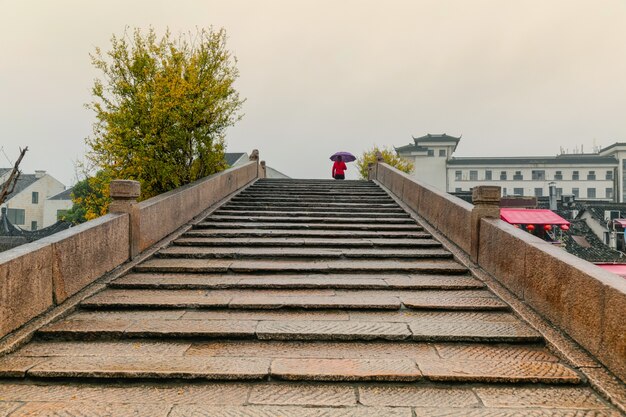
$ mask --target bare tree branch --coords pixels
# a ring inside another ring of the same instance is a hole
[[[16,185],[21,173],[19,166],[24,156],[28,149],[28,147],[22,149],[20,147],[20,155],[15,163],[10,175],[7,181],[2,185],[2,189],[0,192],[0,205],[3,204],[6,199],[15,189]]]

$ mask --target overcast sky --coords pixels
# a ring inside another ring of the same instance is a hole
[[[30,147],[22,167],[27,173],[42,168],[68,185],[74,182],[74,162],[85,154],[84,138],[90,134],[94,115],[82,106],[90,100],[90,87],[97,74],[90,64],[89,54],[97,45],[108,50],[111,34],[122,34],[125,27],[155,27],[160,34],[168,26],[174,33],[211,25],[227,29],[229,49],[238,57],[240,73],[237,88],[246,100],[243,120],[227,132],[228,152],[258,150],[269,165],[293,177],[330,177],[329,154],[341,149],[358,154],[375,144],[401,146],[426,133],[446,133],[462,137],[456,156],[556,155],[562,146],[571,150],[584,144],[584,152],[619,141],[626,142],[626,0],[316,0],[180,0],[174,1],[0,0],[0,145],[13,161],[20,145]],[[9,166],[6,157],[0,153],[0,166]]]

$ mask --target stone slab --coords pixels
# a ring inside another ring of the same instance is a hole
[[[296,230],[285,230],[268,228],[260,229],[249,228],[245,229],[238,228],[232,229],[223,228],[221,229],[193,229],[185,233],[185,237],[224,238],[232,238],[236,237],[243,238],[321,238],[333,237],[342,238],[348,237],[355,238],[378,238],[401,239],[427,239],[433,237],[429,234],[422,231],[387,231],[331,230],[333,231],[300,229]]]
[[[115,378],[138,379],[166,379],[171,378],[194,379],[238,380],[264,379],[267,375],[270,363],[269,359],[257,358],[218,358],[170,357],[166,358],[154,357],[111,357],[101,356],[96,358],[88,357],[54,358],[35,366],[28,371],[29,376],[43,378]]]
[[[2,401],[4,402],[0,402],[0,416],[5,417],[10,415],[12,411],[14,411],[23,405],[23,403],[17,402],[6,402]]]
[[[619,417],[619,412],[608,410],[575,410],[553,409],[531,409],[525,410],[502,408],[438,408],[415,408],[413,417]]]
[[[154,258],[141,263],[134,268],[135,271],[142,272],[198,272],[221,273],[227,272],[232,262],[228,260],[214,259],[164,259]]]
[[[82,401],[91,403],[104,402],[118,404],[186,404],[190,403],[214,405],[242,405],[246,403],[250,390],[250,385],[242,383],[232,383],[199,382],[182,384],[138,382],[126,381],[122,384],[97,384],[72,381],[44,384],[0,382],[0,398],[10,401],[55,402],[75,402],[79,397]]]
[[[104,333],[111,337],[115,336],[120,337],[132,323],[132,321],[124,318],[113,318],[108,320],[98,319],[89,319],[63,320],[41,328],[38,332],[39,335],[45,337],[96,337]]]
[[[539,342],[543,340],[541,335],[527,325],[520,322],[516,323],[486,322],[482,322],[470,320],[443,320],[421,319],[410,321],[409,326],[412,333],[412,339],[422,341],[462,341],[467,342],[474,341],[505,342]]]
[[[446,296],[414,295],[402,298],[403,303],[407,308],[422,309],[437,309],[460,310],[510,310],[510,306],[497,298],[477,297],[471,297],[455,296],[451,294]]]
[[[414,224],[386,224],[364,223],[327,223],[311,222],[307,223],[277,222],[249,222],[244,224],[237,222],[221,222],[205,221],[195,226],[199,229],[267,229],[296,230],[304,229],[308,230],[345,231],[390,231],[415,232],[422,231],[423,228]]]
[[[441,360],[437,361],[423,362],[418,363],[420,369],[426,378],[432,381],[463,382],[506,383],[519,383],[523,382],[530,383],[573,384],[582,383],[577,373],[560,363],[531,361],[527,362],[517,361],[467,361]]]
[[[403,309],[396,311],[376,311],[372,312],[364,311],[353,311],[349,312],[350,320],[361,321],[380,321],[387,322],[408,323],[417,320],[430,320],[434,322],[445,321],[454,321],[458,320],[463,321],[504,323],[515,323],[519,321],[511,312],[487,311],[458,311],[460,310],[444,311],[416,310]]]
[[[289,359],[273,359],[270,373],[272,377],[285,380],[332,381],[417,381],[422,377],[414,361],[406,359]]]
[[[419,343],[393,343],[372,341],[368,342],[337,342],[333,341],[321,342],[255,341],[221,341],[194,343],[185,354],[191,356],[211,356],[244,357],[257,355],[261,357],[280,358],[300,358],[357,359],[369,358],[384,359],[392,359],[405,358],[420,361],[427,361],[439,359],[433,347],[427,344]]]
[[[197,307],[209,306],[214,307],[226,307],[230,301],[231,297],[223,294],[209,294],[205,291],[181,290],[136,290],[110,289],[99,293],[82,302],[81,306],[85,308],[105,308],[138,307],[161,308],[165,307],[172,308]]]
[[[75,341],[67,340],[62,342],[50,341],[36,341],[30,343],[15,353],[16,356],[30,356],[41,357],[64,356],[100,356],[104,351],[109,356],[160,356],[164,357],[175,356],[183,356],[191,345],[190,343],[170,341],[166,342],[160,341],[129,341],[119,340],[111,342],[109,341]]]
[[[258,339],[271,340],[375,340],[379,339],[390,340],[404,340],[412,335],[406,324],[400,323],[368,322],[334,321],[269,321],[260,323],[256,330]]]
[[[470,407],[479,405],[479,401],[476,395],[471,388],[438,388],[411,386],[412,387],[392,386],[384,386],[358,386],[359,398],[359,402],[365,406],[376,407],[384,406],[401,407],[405,406],[436,407],[444,404],[448,407]]]
[[[30,369],[43,361],[43,358],[35,357],[21,357],[14,354],[0,358],[0,377],[20,378],[25,376],[26,372]]]
[[[558,358],[552,354],[544,346],[522,345],[499,345],[480,343],[473,343],[469,344],[461,343],[437,343],[433,345],[442,359],[451,360],[455,362],[472,361],[502,361],[525,362],[533,361],[548,362],[557,362]]]
[[[118,404],[86,402],[78,401],[68,402],[36,402],[28,403],[10,415],[13,417],[24,417],[37,416],[42,417],[65,416],[80,416],[99,417],[122,416],[145,417],[167,417],[172,407],[170,405],[140,404]]]
[[[342,406],[356,406],[357,402],[356,393],[353,387],[342,385],[310,385],[288,384],[265,384],[252,387],[248,401],[249,404],[262,405],[291,405],[335,407]]]
[[[344,308],[348,309],[399,309],[401,305],[400,300],[396,297],[362,297],[356,296],[248,296],[234,296],[229,304],[229,308],[262,309],[294,308],[311,309],[340,309]]]
[[[411,275],[407,276],[383,277],[384,281],[392,288],[417,289],[461,289],[484,288],[484,284],[480,281],[470,276],[458,275],[453,275],[449,276],[443,275]]]
[[[278,311],[270,310],[223,310],[218,309],[214,310],[190,310],[185,313],[181,320],[234,320],[289,321],[293,320],[298,321],[308,320],[320,321],[324,320],[337,321],[346,321],[350,319],[349,313],[345,311],[335,310],[328,310],[318,311],[310,310],[306,311],[292,310],[282,310]]]
[[[308,408],[289,406],[255,406],[233,407],[206,407],[195,405],[189,405],[185,406],[175,406],[168,417],[186,417],[190,416],[199,417],[378,417],[382,416],[389,417],[412,417],[413,415],[410,408],[394,408],[390,407],[386,408],[370,407],[364,408],[360,407],[340,408]]]
[[[143,337],[170,338],[185,337],[189,338],[194,337],[212,338],[221,337],[234,338],[255,337],[255,332],[258,322],[254,321],[224,320],[210,320],[206,321],[194,320],[166,320],[154,321],[140,321],[134,323],[126,329],[125,336],[136,337]]]
[[[528,388],[518,387],[514,388],[498,387],[479,387],[474,390],[481,399],[485,406],[490,407],[530,408],[532,407],[551,408],[580,409],[588,410],[595,409],[607,409],[607,404],[595,393],[590,389],[586,387],[546,387]]]

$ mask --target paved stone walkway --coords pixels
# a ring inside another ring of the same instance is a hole
[[[82,303],[72,315],[40,329],[33,341],[18,351],[0,359],[0,416],[320,416],[617,416],[621,415],[588,387],[579,373],[547,350],[541,335],[519,318],[391,199],[381,188],[368,181],[259,180],[163,250]]]

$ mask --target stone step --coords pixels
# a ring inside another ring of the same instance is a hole
[[[199,357],[195,356],[167,357],[134,355],[124,356],[112,356],[101,355],[93,357],[22,357],[0,371],[0,376],[9,377],[51,378],[128,379],[266,380],[313,381],[378,381],[383,382],[400,381],[409,382],[423,380],[438,382],[580,384],[581,380],[576,372],[563,364],[551,362],[523,361],[500,362],[490,361],[471,361],[455,362],[448,360],[431,360],[419,361],[403,358],[263,358],[256,355],[248,357]]]
[[[386,192],[379,188],[372,188],[328,189],[320,188],[316,189],[308,188],[297,189],[291,188],[258,188],[249,188],[239,193],[240,196],[268,196],[283,195],[312,196],[335,196],[339,197],[346,196],[389,196]]]
[[[414,309],[445,310],[475,310],[479,311],[496,310],[505,311],[509,309],[508,305],[497,298],[487,290],[422,290],[418,291],[402,290],[387,291],[383,290],[342,290],[320,289],[225,289],[204,291],[200,290],[179,290],[107,289],[81,302],[82,308],[104,309],[147,308],[151,309],[170,308],[202,308],[271,309],[386,309],[397,310],[403,306]]]
[[[329,206],[313,207],[309,205],[291,205],[247,204],[248,205],[228,203],[222,206],[222,209],[232,211],[247,211],[252,210],[265,212],[270,211],[292,212],[297,211],[304,211],[308,213],[316,213],[320,212],[327,213],[341,213],[345,212],[350,213],[370,213],[373,211],[384,214],[393,213],[406,214],[406,212],[399,207],[395,206],[385,207],[377,207],[365,206],[361,207],[337,206]]]
[[[112,288],[162,289],[216,289],[235,288],[298,289],[393,289],[397,290],[406,289],[466,289],[483,288],[485,284],[468,275],[398,275],[389,274],[363,275],[325,275],[321,274],[303,275],[240,275],[228,274],[224,275],[210,274],[165,274],[131,273],[117,279],[108,285]]]
[[[286,274],[296,273],[301,274],[317,273],[328,274],[374,274],[378,273],[425,274],[466,274],[468,269],[454,261],[416,261],[364,260],[340,260],[318,261],[311,260],[291,261],[283,260],[269,261],[228,260],[210,259],[162,259],[154,258],[146,261],[134,267],[134,271],[139,272],[222,273],[244,273],[265,274],[269,273]]]
[[[332,209],[324,212],[320,211],[293,211],[271,210],[230,210],[225,208],[221,208],[214,213],[214,215],[221,216],[236,216],[259,217],[264,217],[268,216],[275,217],[301,217],[305,218],[318,217],[322,217],[326,218],[331,217],[341,217],[345,218],[347,212],[334,212]],[[371,211],[358,213],[358,218],[363,219],[363,218],[390,219],[395,218],[410,219],[410,216],[406,213],[400,212],[398,213],[382,212]]]
[[[395,240],[416,239],[431,239],[433,236],[422,231],[386,231],[344,230],[308,230],[302,229],[298,230],[294,229],[290,230],[264,229],[193,229],[183,234],[184,238],[252,238],[275,239],[283,238],[296,239],[298,238],[321,239],[321,238],[331,240],[332,238],[341,239],[349,238],[370,239],[391,239]]]
[[[357,203],[336,203],[328,202],[324,204],[315,204],[303,202],[257,202],[253,201],[245,202],[232,202],[232,200],[224,205],[224,207],[265,207],[274,208],[283,207],[296,208],[330,210],[374,210],[378,211],[383,209],[390,210],[403,211],[395,202],[391,203],[370,204],[361,202]]]
[[[319,230],[334,231],[351,230],[384,231],[409,231],[414,232],[423,230],[423,228],[415,223],[411,224],[386,224],[364,223],[299,223],[295,222],[283,223],[277,221],[271,222],[241,222],[233,221],[229,222],[223,221],[213,221],[213,217],[194,226],[195,229],[207,229],[211,228],[228,229],[246,229],[244,228],[257,229],[310,230]]]
[[[343,197],[303,197],[294,195],[293,197],[289,196],[282,196],[278,195],[274,197],[266,196],[241,196],[237,195],[230,200],[236,204],[243,203],[250,203],[250,202],[267,204],[276,202],[291,203],[299,203],[297,204],[307,203],[316,206],[322,206],[327,203],[348,204],[358,203],[361,204],[365,201],[376,204],[391,204],[396,202],[390,197],[379,196],[371,197],[367,196]]]
[[[38,332],[38,336],[46,340],[104,340],[151,339],[165,342],[173,339],[177,342],[197,340],[255,339],[262,340],[301,341],[370,341],[379,340],[412,342],[539,343],[543,341],[537,332],[521,322],[490,322],[480,323],[464,320],[426,318],[421,321],[398,322],[368,321],[294,320],[285,321],[275,320],[169,320],[161,319],[139,320],[120,319],[74,320],[70,318],[45,327]],[[57,356],[54,351],[49,351],[47,356]]]
[[[277,246],[282,247],[331,248],[417,248],[442,247],[441,243],[433,239],[390,239],[330,238],[308,238],[274,237],[259,238],[253,237],[197,237],[192,234],[186,234],[185,236],[174,241],[173,244],[181,246],[236,247],[242,246],[250,248],[261,247],[273,247]]]
[[[452,254],[447,250],[436,248],[442,245],[433,242],[430,248],[414,248],[410,249],[392,248],[309,248],[287,247],[259,247],[255,248],[245,247],[218,247],[196,246],[171,246],[157,252],[154,256],[160,258],[184,258],[207,259],[217,258],[240,259],[250,258],[257,259],[271,259],[276,260],[286,258],[295,258],[300,259],[311,258],[319,260],[334,259],[401,259],[439,259],[452,258]]]
[[[282,216],[274,216],[266,214],[262,215],[254,215],[246,216],[213,214],[207,219],[212,222],[239,222],[243,223],[250,222],[257,223],[255,222],[267,223],[271,222],[302,223],[328,223],[351,224],[355,223],[360,224],[384,225],[395,224],[415,224],[415,220],[409,217],[403,216],[402,218],[386,217],[371,218],[363,217],[346,217],[345,215],[341,217],[328,217],[319,215],[308,217],[302,216],[298,217]]]

